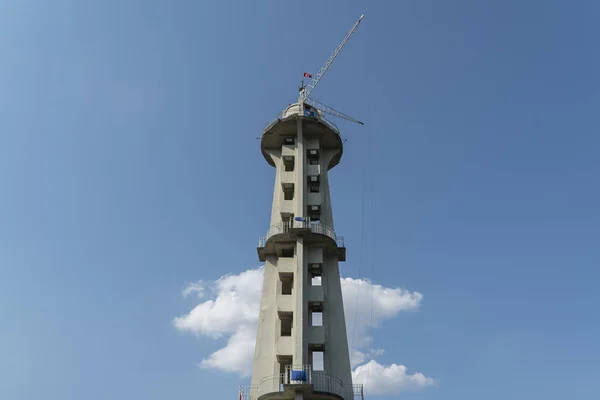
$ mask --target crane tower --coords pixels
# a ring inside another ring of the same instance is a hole
[[[261,139],[261,151],[266,161],[275,168],[275,181],[270,226],[265,236],[260,238],[257,250],[260,261],[264,262],[264,276],[251,384],[240,389],[240,400],[348,400],[363,399],[362,385],[353,385],[338,262],[346,261],[346,250],[343,238],[334,229],[328,172],[340,162],[344,145],[337,126],[323,116],[329,114],[362,124],[362,123],[314,100],[310,96],[362,19],[362,15],[332,55],[307,86],[301,85],[298,102],[290,105],[264,129]]]

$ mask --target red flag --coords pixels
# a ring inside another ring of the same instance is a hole
[[[304,72],[304,77],[311,78],[312,78],[312,75],[306,72]]]

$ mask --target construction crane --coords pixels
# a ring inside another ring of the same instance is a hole
[[[310,96],[331,66],[338,55],[363,19],[364,15],[361,15],[358,20],[329,58],[314,77],[306,73],[305,76],[310,76],[312,78],[306,87],[303,81],[299,89],[300,89],[299,103],[313,108],[323,113],[325,113],[363,125],[364,123],[317,101]]]
[[[341,112],[336,110],[331,107],[321,103],[311,98],[307,98],[304,103],[306,108],[307,105],[319,111],[348,120],[349,121],[357,123],[364,126],[364,123],[349,116]]]

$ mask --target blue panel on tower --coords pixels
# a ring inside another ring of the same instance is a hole
[[[306,371],[300,370],[292,370],[291,373],[291,380],[294,381],[301,381],[305,382],[306,380]]]

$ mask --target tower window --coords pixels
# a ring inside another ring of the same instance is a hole
[[[313,302],[308,305],[309,317],[309,326],[323,326],[323,304],[318,302]]]
[[[311,192],[316,193],[314,192],[319,192],[320,181],[318,175],[312,175],[307,177],[310,191]]]
[[[290,278],[282,279],[281,283],[281,287],[282,295],[291,295],[293,291],[293,277],[288,277]]]
[[[287,173],[288,172],[294,171],[295,165],[295,160],[293,156],[285,156],[283,159],[284,169]]]
[[[323,313],[321,312],[311,312],[311,326],[323,326]]]
[[[281,324],[281,332],[280,332],[282,337],[287,337],[291,336],[292,332],[292,325],[293,320],[292,317],[286,317],[288,318],[283,318],[280,320]]]
[[[292,184],[284,184],[283,187],[284,196],[284,200],[293,200],[294,196],[294,185]]]
[[[310,286],[322,286],[322,265],[320,264],[312,264],[309,267]]]
[[[295,144],[295,138],[293,137],[287,137],[284,139],[284,143],[287,145],[291,145]]]
[[[320,214],[321,216],[320,210],[320,206],[318,205],[310,205],[312,206],[308,206],[307,215],[310,219],[312,221],[320,221]]]
[[[292,356],[290,355],[278,355],[277,358],[279,363],[281,376],[283,377],[286,371],[287,366],[291,367],[292,363]],[[287,383],[283,381],[282,381],[279,383]]]
[[[319,161],[320,154],[318,149],[310,149],[308,150],[307,151],[307,157],[309,164],[314,165],[318,165]]]
[[[316,350],[318,349],[315,349],[311,351],[312,364],[312,370],[315,371],[324,371],[324,352],[322,349]]]

